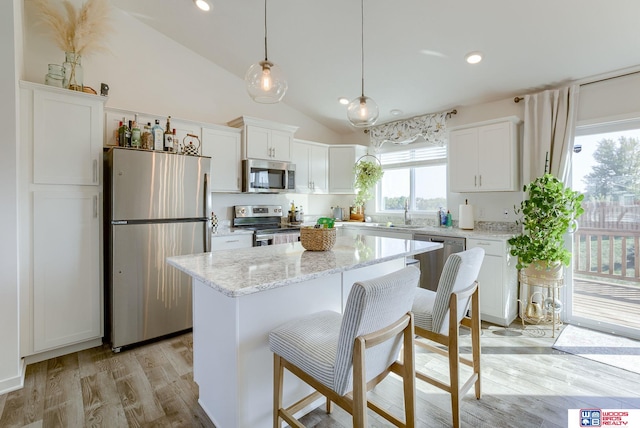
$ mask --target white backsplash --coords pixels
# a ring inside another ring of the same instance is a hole
[[[293,193],[281,194],[248,194],[212,193],[212,208],[219,220],[233,220],[233,207],[237,205],[282,205],[283,210],[289,210],[292,199],[297,207],[303,206],[304,218],[305,222],[315,221],[318,217],[331,216],[331,208],[335,206],[339,206],[348,210],[349,206],[353,203],[354,195],[314,195]]]

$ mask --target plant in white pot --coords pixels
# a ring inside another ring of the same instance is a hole
[[[523,229],[521,234],[513,237],[508,241],[511,246],[511,255],[518,257],[517,268],[525,271],[528,276],[555,279],[562,278],[562,266],[568,266],[571,261],[571,253],[565,246],[565,234],[575,231],[577,224],[576,219],[583,213],[582,202],[584,195],[567,187],[559,180],[551,174],[543,174],[524,187],[524,191],[528,193],[528,198],[522,201],[519,207],[515,208],[516,214],[523,215],[519,221]]]
[[[528,198],[522,201],[519,207],[515,207],[515,212],[522,216],[519,222],[523,228],[522,233],[507,240],[511,247],[511,255],[518,257],[517,269],[526,269],[532,267],[537,271],[554,272],[560,270],[563,265],[568,266],[571,260],[571,253],[565,246],[565,236],[567,232],[573,232],[577,226],[577,219],[584,211],[581,204],[584,195],[567,187],[553,175],[547,173],[524,186],[524,191],[528,193]]]
[[[545,317],[542,307],[542,300],[551,302],[554,325],[557,310],[561,304],[555,297],[555,288],[561,284],[563,277],[563,266],[569,266],[571,259],[571,253],[565,246],[565,237],[568,232],[573,232],[577,227],[577,218],[584,212],[581,203],[585,196],[567,187],[553,175],[547,173],[525,186],[523,191],[528,192],[528,198],[522,201],[519,207],[515,208],[516,214],[522,215],[519,221],[523,229],[521,234],[507,240],[511,247],[510,254],[518,257],[517,268],[521,270],[521,283],[530,287],[521,290],[521,302],[524,306],[521,316],[524,320],[538,322]],[[541,287],[552,290],[552,296],[545,299],[545,294],[531,287]],[[535,301],[536,294],[541,301]]]

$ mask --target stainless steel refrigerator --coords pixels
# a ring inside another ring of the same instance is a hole
[[[105,332],[113,350],[117,352],[123,347],[189,329],[192,325],[192,303],[191,278],[165,262],[168,256],[209,252],[210,236],[209,223],[210,205],[209,186],[210,158],[114,147],[108,150],[104,157],[105,169],[105,311],[106,317]]]

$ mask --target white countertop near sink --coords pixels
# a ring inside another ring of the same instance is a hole
[[[390,230],[409,231],[415,234],[423,234],[436,235],[482,239],[492,239],[507,240],[516,234],[511,232],[483,230],[468,230],[450,227],[441,227],[422,225],[398,225],[388,226],[383,223],[353,222],[336,222],[337,227],[346,227],[361,228],[363,227],[388,231]]]

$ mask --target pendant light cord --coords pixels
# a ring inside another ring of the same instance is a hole
[[[267,48],[267,0],[265,0],[264,5],[264,23],[265,43],[265,61],[268,61]]]
[[[361,87],[362,91],[361,95],[364,99],[364,0],[361,0],[361,77],[362,83]]]

